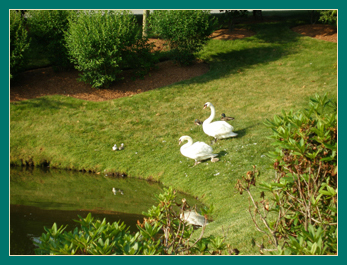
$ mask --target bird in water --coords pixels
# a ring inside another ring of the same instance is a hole
[[[221,116],[221,120],[223,121],[234,120],[234,117],[229,117],[224,115],[226,114],[222,113]]]
[[[184,212],[180,214],[180,219],[186,222],[195,226],[203,226],[208,224],[208,222],[205,218],[205,217],[197,213],[196,211],[192,210],[187,210],[189,211],[184,211]]]

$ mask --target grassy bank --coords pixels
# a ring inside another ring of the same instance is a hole
[[[210,63],[210,71],[202,76],[134,96],[103,102],[90,102],[63,96],[49,96],[10,104],[11,121],[10,126],[10,162],[17,165],[27,162],[37,165],[48,161],[53,167],[100,172],[125,172],[132,177],[158,180],[166,185],[202,198],[204,204],[215,206],[214,220],[206,230],[207,235],[226,233],[228,242],[245,254],[257,254],[257,249],[250,246],[251,237],[259,237],[248,213],[248,199],[246,195],[238,195],[234,188],[236,181],[255,164],[261,172],[261,180],[269,179],[273,174],[269,159],[264,155],[272,149],[271,142],[267,137],[272,133],[262,124],[267,118],[271,119],[274,114],[280,114],[281,110],[300,109],[306,106],[310,96],[327,92],[334,99],[337,95],[337,79],[336,75],[337,51],[337,44],[300,36],[290,30],[290,24],[273,22],[246,26],[258,34],[249,38],[231,41],[210,40],[198,57]],[[193,168],[194,161],[187,159],[180,154],[178,140],[183,135],[190,135],[194,141],[210,142],[210,138],[204,134],[201,126],[194,125],[194,119],[205,120],[210,114],[209,110],[203,110],[203,106],[208,100],[214,104],[218,116],[223,112],[236,118],[232,123],[239,137],[219,141],[213,146],[214,152],[219,153],[220,161],[216,163],[204,162]],[[124,143],[126,148],[120,152],[112,152],[112,145]]]

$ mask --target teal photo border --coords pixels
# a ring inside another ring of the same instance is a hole
[[[192,256],[172,257],[164,256],[156,257],[152,256],[128,257],[124,256],[110,257],[57,257],[21,256],[9,256],[9,249],[9,170],[10,142],[9,84],[9,9],[338,9],[338,47],[342,47],[338,51],[338,118],[342,118],[338,124],[338,131],[339,139],[338,144],[339,150],[345,146],[344,134],[346,125],[344,125],[346,109],[344,102],[346,98],[345,62],[346,56],[345,45],[346,33],[346,1],[324,1],[320,0],[300,1],[296,0],[288,1],[228,1],[222,0],[214,2],[204,0],[178,1],[169,2],[163,1],[142,1],[136,0],[128,2],[113,0],[95,1],[87,0],[69,1],[65,0],[53,1],[32,0],[30,1],[18,0],[16,1],[4,1],[1,5],[1,32],[3,36],[8,36],[1,43],[3,50],[1,54],[1,75],[5,87],[1,91],[1,115],[2,123],[7,125],[1,130],[2,138],[1,144],[2,148],[1,157],[1,163],[6,170],[3,179],[1,196],[3,208],[7,214],[0,220],[5,234],[1,244],[1,255],[5,264],[33,263],[37,264],[50,263],[59,264],[63,262],[67,264],[85,263],[92,264],[101,260],[110,264],[115,263],[131,264],[136,263],[140,264],[147,263],[180,263],[199,262],[203,264],[218,263],[224,264],[240,263],[255,264],[265,262],[279,262],[283,264],[303,263],[314,264],[325,264],[330,263],[337,264],[346,263],[345,258],[347,256],[344,248],[346,244],[344,240],[346,215],[344,212],[346,199],[344,198],[343,191],[346,186],[346,178],[343,174],[346,170],[340,165],[339,170],[339,192],[339,200],[338,213],[339,227],[338,256],[299,257],[261,256],[230,256],[214,257]],[[338,164],[346,160],[346,155],[340,151]]]

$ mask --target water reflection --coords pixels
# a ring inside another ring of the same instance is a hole
[[[72,220],[78,220],[78,215],[84,218],[87,216],[90,211],[74,210],[76,211],[58,210],[44,210],[34,206],[14,205],[10,205],[10,255],[35,255],[32,239],[37,239],[45,232],[44,227],[52,228],[53,223],[57,223],[57,227],[68,225],[65,231],[70,231],[79,226],[80,225]],[[92,216],[96,219],[102,220],[106,217],[107,222],[112,223],[120,220],[130,227],[129,231],[133,232],[137,231],[136,224],[137,220],[142,220],[143,215],[137,214],[129,214],[116,212],[100,211],[93,211]]]
[[[24,168],[11,168],[10,177],[10,255],[34,255],[34,246],[30,238],[41,236],[44,231],[43,226],[51,227],[55,221],[59,226],[68,224],[67,232],[79,225],[72,220],[78,218],[77,214],[85,218],[90,211],[94,217],[101,220],[105,218],[110,223],[120,220],[130,227],[130,231],[136,231],[136,221],[143,219],[142,212],[146,212],[153,205],[157,204],[155,196],[163,191],[163,186],[159,184],[131,178],[111,178],[101,175],[61,170],[43,170],[36,168],[28,170]],[[180,194],[179,198],[185,197],[191,205],[198,203],[193,197]],[[113,188],[123,192],[112,193]]]

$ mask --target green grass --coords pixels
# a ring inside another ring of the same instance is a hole
[[[199,56],[210,64],[210,71],[205,75],[130,97],[103,102],[90,102],[63,96],[52,96],[12,103],[10,107],[10,138],[10,163],[19,165],[24,161],[33,161],[36,165],[48,160],[51,166],[71,169],[113,172],[127,172],[130,177],[151,178],[197,197],[204,196],[202,202],[208,205],[213,203],[215,207],[214,220],[206,230],[206,234],[226,234],[228,243],[237,248],[244,254],[258,254],[257,249],[250,246],[251,237],[260,237],[248,215],[248,196],[237,194],[234,186],[237,180],[255,165],[262,172],[260,180],[269,180],[273,175],[270,158],[263,156],[272,149],[271,142],[267,137],[272,133],[262,124],[266,119],[270,119],[276,114],[280,114],[281,110],[300,109],[307,106],[309,97],[327,92],[331,98],[337,98],[337,44],[304,37],[291,31],[292,23],[276,22],[246,26],[258,33],[253,37],[231,41],[210,40]],[[180,154],[178,140],[183,135],[190,135],[194,141],[203,141],[210,144],[210,138],[203,133],[201,126],[194,125],[194,119],[205,120],[210,114],[209,110],[203,110],[203,106],[208,100],[214,104],[218,116],[223,112],[236,118],[232,124],[239,135],[235,138],[218,141],[213,147],[215,153],[220,153],[220,161],[216,163],[206,161],[193,168],[194,161],[187,159]],[[112,145],[125,143],[125,150],[121,152],[112,152]]]

